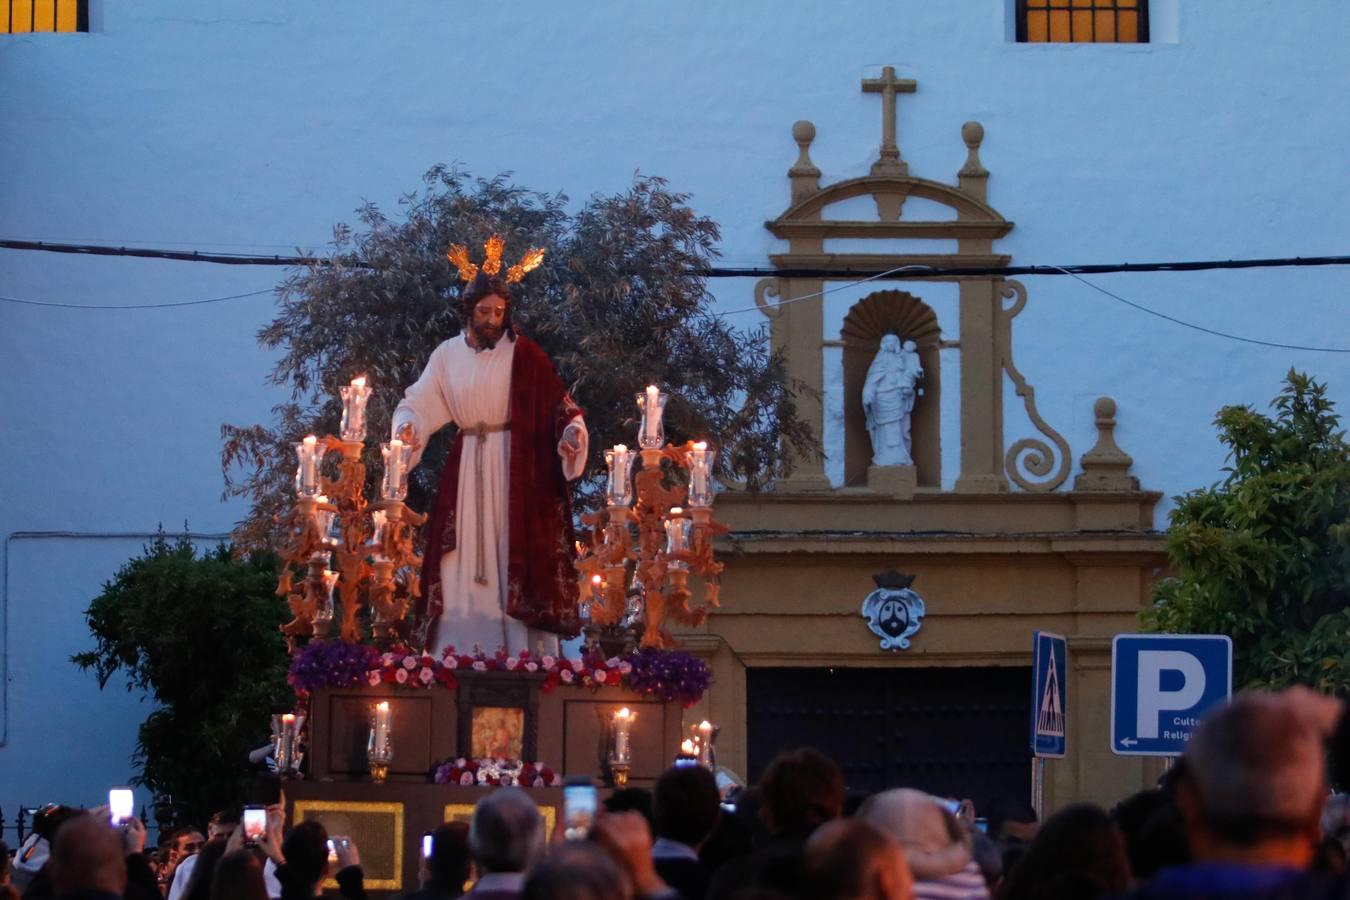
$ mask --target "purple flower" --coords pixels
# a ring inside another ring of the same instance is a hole
[[[631,671],[627,673],[629,686],[633,689],[643,693],[652,693],[668,701],[678,700],[685,707],[691,706],[701,698],[711,684],[712,678],[711,672],[704,661],[684,651],[667,651],[648,648],[641,650],[628,656],[625,661],[631,665]]]
[[[381,661],[379,653],[372,647],[338,640],[327,641],[315,640],[307,645],[293,657],[288,676],[288,683],[299,693],[310,693],[323,688],[348,687],[368,683],[368,673],[373,669],[378,669]]]

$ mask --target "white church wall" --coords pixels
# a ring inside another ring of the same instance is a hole
[[[607,0],[586,4],[449,5],[419,0],[400,9],[346,0],[314,7],[246,0],[201,9],[166,0],[100,5],[94,34],[2,37],[0,115],[0,236],[277,254],[323,246],[332,226],[368,198],[391,210],[432,163],[459,161],[478,176],[511,170],[519,184],[573,196],[622,191],[636,171],[665,176],[722,226],[724,264],[764,266],[777,245],[762,225],[787,207],[792,122],[810,118],[818,131],[810,152],[826,183],[867,173],[880,137],[880,99],[858,88],[887,64],[920,83],[899,101],[900,148],[914,175],[952,182],[965,157],[961,123],[982,121],[990,203],[1017,225],[998,246],[1021,264],[1344,254],[1350,229],[1338,149],[1350,140],[1350,122],[1326,105],[1347,80],[1343,49],[1350,34],[1350,8],[1337,0],[1156,3],[1154,45],[1020,46],[1007,40],[1007,3],[698,3],[658,6]],[[0,532],[68,531],[227,530],[244,508],[219,502],[219,424],[265,421],[281,392],[265,383],[272,358],[254,343],[273,306],[267,296],[169,310],[89,311],[0,304],[0,350],[12,383],[0,396],[4,446],[0,477]],[[1258,347],[1193,332],[1133,310],[1067,277],[1026,277],[1030,300],[1014,327],[1014,353],[1046,416],[1080,454],[1092,445],[1091,400],[1108,393],[1119,401],[1119,438],[1144,485],[1169,495],[1216,480],[1223,458],[1209,422],[1222,403],[1266,404],[1291,364],[1327,379],[1343,408],[1350,402],[1350,359]],[[99,586],[138,545],[8,542],[5,743],[0,749],[0,808],[37,798],[94,804],[106,782],[121,780],[144,707],[68,668],[48,682],[30,674],[88,644],[80,614]],[[1286,343],[1350,346],[1343,310],[1344,269],[1094,276],[1091,280],[1129,299],[1218,330]],[[0,251],[0,295],[103,305],[217,297],[273,287],[282,270]],[[751,307],[753,278],[712,284],[723,309]],[[44,755],[73,718],[59,698],[77,698],[79,727],[99,736]],[[956,413],[943,402],[944,484],[957,475]],[[944,401],[959,397],[955,351],[943,351]],[[1010,396],[1008,442],[1024,436]],[[756,311],[733,316],[747,328],[764,324]]]

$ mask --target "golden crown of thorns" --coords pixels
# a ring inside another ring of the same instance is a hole
[[[501,269],[501,258],[505,242],[501,235],[493,234],[484,244],[485,255],[481,267],[472,262],[467,249],[464,245],[452,244],[447,253],[448,260],[458,269],[461,280],[469,282],[481,271],[484,275],[495,276]],[[519,261],[508,269],[505,278],[508,283],[518,283],[531,271],[539,266],[544,259],[545,251],[539,248],[530,248]]]

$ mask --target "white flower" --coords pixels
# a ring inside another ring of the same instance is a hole
[[[537,776],[533,782],[533,787],[542,787],[546,786],[544,780],[541,776]]]
[[[472,664],[472,668],[476,671],[486,671],[487,667],[486,662],[482,660],[477,660]]]
[[[612,657],[604,662],[606,666],[611,669],[617,668],[621,665],[621,660],[617,657]]]
[[[627,675],[631,673],[633,669],[632,664],[626,661],[621,661],[619,664],[619,670],[623,675]]]

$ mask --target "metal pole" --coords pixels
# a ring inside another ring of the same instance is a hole
[[[1045,759],[1036,756],[1032,761],[1032,805],[1037,817],[1037,821],[1043,821],[1044,801]]]

